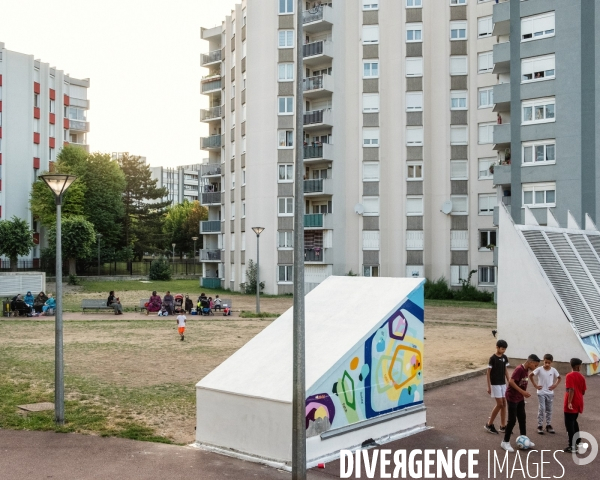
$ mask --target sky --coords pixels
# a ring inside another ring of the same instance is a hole
[[[200,121],[199,109],[206,106],[200,92],[200,53],[208,50],[208,44],[200,39],[200,27],[218,26],[235,5],[234,0],[0,0],[0,39],[8,50],[29,54],[77,78],[90,78],[91,84],[88,95],[92,105],[87,115],[92,127],[87,139],[92,151],[110,152],[123,151],[146,157],[151,166],[173,166],[200,162],[205,154],[199,148],[199,138],[207,133]]]

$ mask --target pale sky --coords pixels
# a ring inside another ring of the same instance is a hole
[[[90,78],[91,86],[89,90],[91,131],[87,138],[92,151],[124,151],[143,156],[154,166],[199,163],[204,155],[199,148],[199,137],[206,133],[200,121],[199,111],[204,100],[200,94],[200,53],[206,51],[207,43],[200,40],[200,27],[218,26],[235,5],[234,0],[0,0],[0,42],[4,42],[7,49],[31,55],[78,78]]]

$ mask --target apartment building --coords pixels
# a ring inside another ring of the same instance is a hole
[[[509,0],[493,6],[493,33],[501,41],[493,47],[494,70],[500,77],[501,83],[494,87],[495,110],[504,120],[494,128],[494,147],[500,154],[502,164],[494,168],[494,182],[498,190],[498,198],[504,202],[516,223],[524,223],[524,206],[528,206],[541,225],[553,224],[547,217],[549,210],[561,226],[566,227],[569,211],[583,229],[587,213],[595,223],[600,210],[600,130],[598,121],[600,108],[600,0],[577,0],[566,2],[555,0]]]
[[[185,200],[192,202],[200,200],[200,193],[202,189],[202,181],[200,173],[202,165],[198,164],[193,164],[174,167],[151,167],[151,173],[152,179],[156,179],[158,188],[166,187],[168,190],[167,198],[174,205],[181,203]]]
[[[87,134],[91,128],[86,116],[90,106],[87,92],[90,85],[89,79],[76,79],[60,70],[29,55],[8,50],[0,41],[0,220],[9,219],[14,216],[28,221],[35,234],[34,239],[36,245],[29,258],[20,259],[38,263],[40,254],[40,235],[41,227],[32,217],[29,207],[31,187],[40,172],[51,170],[56,157],[63,145],[74,144],[88,151]]]
[[[245,280],[246,261],[256,258],[255,225],[266,228],[260,237],[261,275],[267,293],[280,294],[292,292],[295,128],[304,128],[303,160],[305,203],[305,257],[307,290],[333,275],[444,277],[457,287],[472,269],[478,272],[470,281],[482,288],[492,288],[496,277],[492,251],[497,239],[491,216],[497,201],[490,167],[499,160],[493,145],[493,130],[500,118],[494,110],[493,90],[500,77],[493,72],[492,50],[499,39],[492,33],[493,0],[378,0],[306,2],[303,13],[303,79],[295,79],[296,39],[295,0],[270,0],[238,4],[221,26],[200,31],[202,39],[208,42],[208,53],[200,57],[207,74],[201,81],[201,92],[207,96],[209,108],[201,111],[201,121],[207,124],[209,135],[201,139],[201,148],[208,153],[202,179],[212,195],[201,202],[209,208],[209,220],[200,225],[205,244],[203,285],[238,289]],[[304,106],[303,126],[295,125],[296,81],[302,81]]]

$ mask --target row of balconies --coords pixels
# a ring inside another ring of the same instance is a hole
[[[306,229],[314,229],[333,230],[333,216],[330,214],[306,214],[304,217],[304,225]],[[204,221],[200,222],[200,234],[220,234],[225,233],[222,224],[223,222],[219,220],[214,220],[210,221]]]
[[[306,248],[304,251],[304,259],[306,263],[332,263],[331,255],[329,249],[319,248]],[[220,249],[206,249],[200,251],[200,261],[210,263],[221,263],[224,259],[224,251]]]

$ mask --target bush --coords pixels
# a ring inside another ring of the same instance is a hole
[[[68,284],[73,286],[80,285],[80,281],[78,276],[74,274],[70,274],[69,277]]]
[[[449,287],[446,278],[442,277],[435,281],[431,281],[427,279],[424,288],[424,293],[425,299],[447,300],[453,298],[453,291]]]
[[[152,280],[171,280],[171,274],[170,265],[168,261],[165,256],[160,256],[160,257],[152,261],[150,268],[149,279]]]
[[[250,294],[256,294],[257,282],[257,267],[254,261],[249,259],[246,272],[246,277],[247,281],[240,285],[243,293]],[[260,291],[262,292],[265,287],[265,282],[260,282]]]
[[[426,280],[424,291],[425,299],[446,300],[489,302],[493,301],[493,293],[479,290],[470,283],[473,274],[478,271],[474,270],[469,273],[469,277],[465,280],[461,280],[462,285],[460,289],[454,290],[450,288],[445,278],[442,277],[435,281]]]

